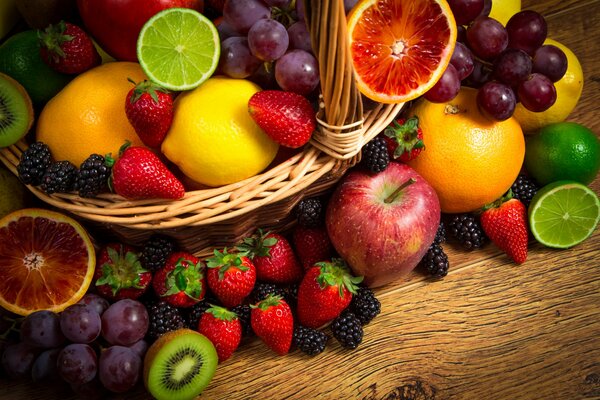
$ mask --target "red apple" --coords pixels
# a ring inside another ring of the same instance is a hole
[[[440,204],[435,191],[416,171],[404,164],[393,162],[383,171],[375,175],[358,169],[351,170],[339,183],[328,204],[326,215],[326,226],[332,243],[339,254],[351,267],[355,275],[364,277],[364,282],[371,287],[378,287],[393,281],[413,270],[422,258],[433,241],[440,221]]]
[[[191,8],[203,12],[204,0],[77,0],[78,9],[84,24],[89,33],[94,37],[102,49],[117,60],[137,62],[136,47],[138,35],[145,22],[161,10],[174,7]]]

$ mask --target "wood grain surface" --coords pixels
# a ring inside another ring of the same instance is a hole
[[[517,266],[492,245],[475,252],[465,252],[449,244],[445,246],[451,263],[450,275],[441,280],[433,280],[416,273],[401,281],[377,290],[383,312],[365,328],[364,342],[355,350],[344,350],[331,338],[325,352],[315,357],[309,357],[295,351],[285,356],[277,356],[256,339],[245,339],[237,353],[218,368],[215,377],[200,398],[213,399],[392,399],[413,400],[468,399],[600,399],[600,233],[598,228],[591,239],[572,249],[557,251],[532,243],[526,264]],[[583,97],[568,120],[580,122],[600,134],[600,0],[523,0],[523,7],[538,10],[547,18],[550,37],[561,42],[573,50],[582,63],[585,79]],[[0,399],[74,399],[65,387],[36,386],[30,383],[0,380]],[[144,399],[149,397],[141,388],[134,393],[110,398],[129,399]],[[600,192],[600,180],[591,185],[596,192]]]

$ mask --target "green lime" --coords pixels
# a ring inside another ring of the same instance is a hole
[[[33,103],[37,105],[42,105],[52,98],[56,94],[72,79],[72,76],[57,72],[44,63],[40,55],[37,31],[33,30],[28,30],[16,34],[7,39],[0,47],[0,71],[10,76],[21,84],[28,93],[31,98]]]
[[[573,180],[587,185],[593,181],[600,169],[600,141],[596,134],[584,126],[573,122],[563,122],[548,125],[540,129],[538,133],[527,138],[524,166],[533,178],[541,185],[545,185],[551,182],[562,180]]]
[[[542,187],[533,198],[528,209],[530,230],[538,241],[546,246],[556,248],[568,248],[580,243],[591,235],[595,229],[600,219],[600,201],[596,193],[586,186],[580,183],[572,181],[557,181]]]
[[[212,75],[217,67],[220,55],[220,41],[218,31],[211,21],[195,10],[182,8],[170,8],[157,13],[145,23],[139,35],[137,45],[137,54],[140,64],[150,80],[168,89],[176,91],[193,89],[198,86]]]

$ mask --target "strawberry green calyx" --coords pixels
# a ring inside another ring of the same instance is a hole
[[[272,307],[278,306],[282,301],[282,297],[278,295],[270,294],[268,296],[256,304],[253,304],[249,306],[252,308],[256,308],[262,310],[260,311],[265,311]]]
[[[409,152],[414,149],[420,149],[424,148],[424,143],[418,136],[418,117],[415,116],[408,119],[401,125],[396,119],[384,130],[384,135],[394,141],[397,145],[393,157],[398,159],[404,152]]]
[[[509,189],[508,192],[501,197],[494,201],[494,202],[486,204],[483,208],[482,206],[481,212],[485,212],[487,210],[500,207],[503,203],[508,201],[513,198],[513,194],[512,189]]]
[[[317,277],[317,281],[322,289],[332,286],[337,286],[339,290],[339,294],[342,299],[344,296],[344,288],[353,294],[356,294],[359,284],[363,281],[363,277],[356,277],[351,274],[348,266],[344,260],[335,258],[330,262],[321,262],[314,264],[320,268],[320,273]]]
[[[186,295],[195,300],[199,300],[202,293],[202,269],[203,265],[201,261],[195,264],[191,260],[181,257],[177,262],[174,269],[167,274],[165,285],[168,290],[161,296],[168,296],[184,292]]]
[[[277,244],[278,239],[274,237],[266,237],[272,233],[270,231],[264,232],[259,228],[256,234],[250,237],[244,238],[242,243],[236,247],[240,254],[253,259],[258,256],[261,257],[269,257],[271,248]]]
[[[114,296],[119,290],[129,288],[144,289],[140,285],[140,275],[148,271],[143,268],[138,256],[135,252],[127,251],[124,255],[122,247],[119,252],[112,247],[108,247],[107,252],[111,261],[101,265],[102,275],[96,282],[96,286],[108,285],[111,289]]]
[[[249,268],[243,265],[242,257],[245,255],[238,253],[229,253],[227,248],[225,247],[222,252],[216,249],[213,251],[214,256],[207,259],[207,268],[219,268],[219,280],[222,280],[224,278],[225,272],[231,268],[236,268],[242,271],[247,271]]]
[[[168,94],[169,92],[167,89],[148,80],[144,80],[138,83],[128,77],[128,81],[135,85],[133,92],[133,94],[130,99],[130,103],[133,104],[145,93],[149,94],[155,103],[159,104],[158,96],[156,92],[160,92]]]
[[[55,63],[59,63],[61,58],[67,57],[61,47],[63,43],[73,40],[73,36],[64,34],[66,27],[66,23],[61,20],[58,24],[50,25],[43,31],[38,31],[38,37],[41,43],[41,46],[45,47]]]
[[[210,306],[205,312],[212,314],[216,319],[227,321],[232,321],[236,319],[238,319],[238,315],[233,311],[227,309],[227,308],[211,304]]]

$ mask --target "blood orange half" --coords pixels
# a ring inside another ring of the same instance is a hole
[[[0,306],[18,315],[27,315],[34,311],[43,309],[58,312],[80,300],[88,288],[92,279],[96,262],[94,247],[86,231],[78,222],[60,213],[42,209],[29,208],[16,211],[0,219]]]
[[[353,8],[348,20],[349,47],[358,87],[363,94],[373,100],[384,103],[399,103],[409,101],[423,94],[437,82],[447,67],[454,49],[457,31],[455,21],[448,3],[444,0],[362,0]]]

